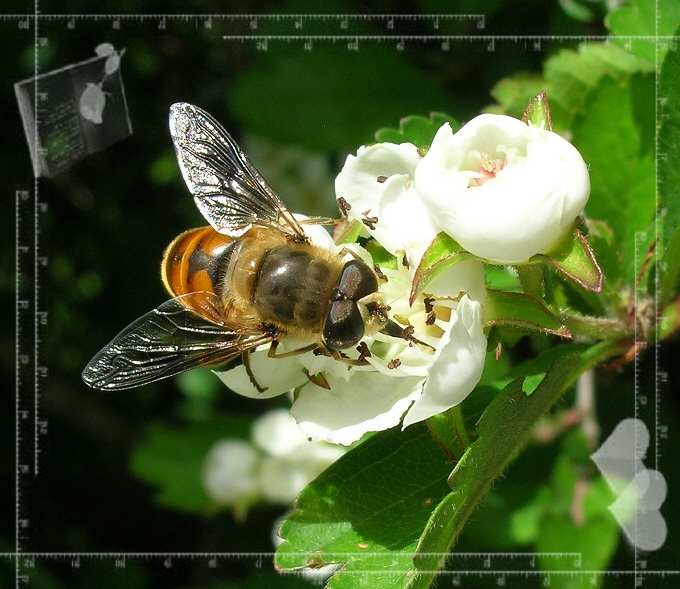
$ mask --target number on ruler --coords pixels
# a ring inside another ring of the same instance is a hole
[[[121,23],[120,19],[114,19],[112,22],[112,28],[115,30],[119,30],[121,27]]]
[[[76,26],[76,22],[75,19],[72,18],[68,20],[67,25],[67,29],[72,30],[74,30]]]

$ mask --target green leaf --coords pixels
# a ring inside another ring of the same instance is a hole
[[[560,0],[560,6],[571,19],[583,22],[592,22],[595,18],[595,13],[591,8],[574,0]]]
[[[503,79],[494,86],[491,93],[500,104],[487,107],[486,111],[513,116],[520,119],[528,101],[541,92],[545,92],[550,102],[551,116],[555,131],[570,131],[574,115],[584,111],[588,94],[604,76],[609,76],[622,83],[636,73],[654,73],[654,64],[644,59],[636,58],[625,50],[612,44],[584,43],[575,50],[561,50],[547,60],[545,64],[543,77],[519,73],[510,78]]]
[[[603,275],[591,247],[586,239],[576,227],[570,236],[562,241],[557,247],[546,254],[538,254],[547,258],[560,273],[576,282],[584,288],[597,293],[602,290],[603,280]]]
[[[431,110],[444,110],[451,100],[442,91],[441,77],[416,69],[406,57],[386,44],[370,45],[370,60],[360,51],[347,51],[345,43],[326,51],[302,52],[297,45],[272,47],[266,52],[258,53],[255,65],[239,74],[230,98],[231,107],[240,119],[255,133],[286,144],[298,144],[315,151],[334,152],[343,147],[354,150],[358,145],[372,142],[375,130],[398,120],[406,113],[418,113],[425,103]],[[291,116],[291,112],[299,112],[301,116]]]
[[[680,133],[680,54],[677,50],[669,52],[661,70],[659,81],[660,115],[658,169],[658,188],[660,204],[663,208],[663,236],[664,242],[669,242],[674,234],[680,229],[680,207],[678,195],[680,188],[680,146],[677,139]],[[680,34],[680,28],[675,34]]]
[[[204,513],[210,506],[210,501],[201,483],[201,473],[204,461],[211,446],[219,440],[226,438],[249,438],[250,421],[229,416],[222,416],[205,422],[197,422],[182,428],[172,427],[159,423],[153,423],[148,426],[146,440],[136,448],[130,462],[131,471],[142,480],[158,486],[156,501],[161,505],[190,512]]]
[[[680,4],[675,0],[630,0],[609,15],[605,21],[611,32],[611,42],[620,46],[653,64],[657,58],[656,50],[660,64],[669,48],[670,40],[664,42],[663,38],[673,35],[680,22]]]
[[[309,562],[317,566],[333,563],[347,563],[329,580],[328,587],[334,589],[356,587],[370,579],[370,586],[376,588],[412,587],[414,582],[413,551],[433,508],[449,490],[446,479],[451,470],[451,463],[434,441],[424,424],[416,424],[403,431],[397,428],[377,434],[341,458],[304,489],[298,498],[295,510],[282,525],[280,532],[285,541],[277,550],[275,562],[280,569],[292,569],[302,567]]]
[[[663,257],[660,266],[657,270],[659,274],[659,282],[658,299],[660,303],[670,302],[677,294],[680,287],[680,226],[668,243],[664,245]]]
[[[605,570],[615,552],[620,534],[616,520],[608,508],[616,500],[603,477],[590,478],[587,474],[592,472],[592,463],[589,457],[590,451],[581,430],[575,430],[567,435],[562,442],[561,452],[554,466],[549,488],[549,500],[543,517],[539,524],[539,532],[535,548],[539,554],[538,565],[543,570]],[[551,586],[562,587],[579,587],[578,580],[565,575],[551,576]],[[573,563],[560,558],[540,556],[547,553],[580,553],[580,558]]]
[[[452,117],[444,113],[434,112],[430,114],[429,118],[417,115],[409,116],[401,119],[399,125],[399,129],[389,128],[384,128],[380,129],[375,133],[375,137],[378,142],[403,143],[411,143],[418,147],[429,146],[439,128],[445,123],[449,123],[454,133],[461,127]]]
[[[425,252],[414,274],[410,296],[409,303],[412,304],[418,295],[423,292],[430,282],[445,269],[464,260],[474,258],[474,256],[462,248],[458,243],[442,231],[434,239]]]
[[[624,50],[612,44],[587,43],[582,45],[576,50],[562,50],[546,61],[544,69],[547,86],[543,88],[546,92],[550,101],[556,128],[564,127],[570,128],[572,115],[584,112],[589,92],[594,89],[605,76],[609,77],[623,84],[630,76],[639,72],[653,73],[654,64],[642,59],[637,59]],[[557,125],[556,110],[568,118]]]
[[[680,329],[680,306],[673,303],[667,306],[662,312],[658,325],[659,325],[658,336],[659,340],[664,339],[679,331]]]
[[[471,446],[456,466],[449,480],[452,491],[437,506],[421,538],[415,558],[416,564],[421,573],[413,587],[429,587],[435,571],[439,569],[474,508],[489,489],[494,479],[500,475],[527,441],[537,420],[547,412],[583,371],[609,353],[609,345],[599,345],[586,349],[573,345],[565,345],[555,349],[558,356],[534,391],[528,396],[522,389],[523,383],[521,378],[513,380],[489,406],[482,417],[478,427],[479,437]],[[574,351],[582,350],[580,354]]]
[[[541,76],[524,72],[519,72],[510,78],[505,78],[496,83],[492,89],[491,94],[498,104],[485,108],[485,112],[491,112],[497,114],[506,114],[515,118],[521,118],[526,106],[531,100],[535,96],[544,91],[546,87],[546,80]]]
[[[609,77],[603,78],[588,96],[585,114],[575,117],[573,128],[573,142],[590,168],[591,184],[591,193],[586,209],[586,215],[604,221],[613,231],[621,262],[621,276],[606,276],[613,285],[620,281],[632,282],[636,263],[636,246],[644,252],[654,239],[652,228],[656,209],[654,152],[645,142],[651,132],[643,127],[649,124],[649,118],[640,119],[635,113],[642,107],[634,106],[635,86],[649,90],[649,78],[636,76],[623,85]],[[647,108],[654,109],[654,96],[653,91],[646,99]],[[641,236],[645,233],[646,242],[636,244],[636,234]]]
[[[504,326],[530,333],[535,332],[541,332],[571,339],[571,334],[564,324],[544,305],[538,300],[522,293],[506,292],[494,290],[487,290],[487,299],[484,312],[484,319],[485,327],[496,326]]]

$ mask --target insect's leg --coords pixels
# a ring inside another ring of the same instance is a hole
[[[278,342],[275,340],[272,344],[269,351],[268,356],[274,358],[283,358],[308,352],[313,352],[318,355],[330,356],[335,360],[342,362],[351,366],[360,365],[366,365],[367,363],[365,359],[354,359],[342,354],[339,350],[331,349],[322,344],[314,343],[290,351],[277,354],[276,350]]]
[[[343,247],[338,254],[338,257],[342,259],[345,255],[349,254],[357,260],[363,262],[365,261],[357,254],[357,253],[350,249],[346,247]]]
[[[283,358],[304,353],[321,349],[325,350],[325,348],[317,343],[312,343],[308,345],[285,352],[277,354],[276,350],[278,347],[278,341],[274,340],[271,345],[268,353],[268,357],[273,358]]]
[[[251,351],[250,349],[243,352],[242,357],[243,361],[243,365],[245,369],[250,381],[260,394],[264,392],[269,388],[267,387],[262,387],[258,382],[251,368],[250,361],[250,357]],[[275,339],[272,343],[272,348],[277,343]]]

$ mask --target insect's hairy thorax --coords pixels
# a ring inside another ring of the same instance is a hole
[[[323,326],[329,305],[343,265],[342,260],[330,252],[306,242],[297,242],[280,233],[254,228],[241,238],[238,248],[231,253],[224,284],[232,288],[232,298],[244,312],[254,312],[262,322],[274,325],[284,332],[296,332],[300,335],[319,333]],[[222,295],[227,298],[227,292]]]

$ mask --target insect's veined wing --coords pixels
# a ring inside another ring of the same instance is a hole
[[[221,125],[210,114],[195,106],[187,103],[175,103],[170,108],[169,125],[179,164],[185,181],[201,213],[218,232],[235,237],[242,235],[253,225],[276,226],[284,232],[302,238],[305,233],[283,202],[266,182],[235,141]]]
[[[181,302],[183,298],[190,297],[192,293],[167,301],[138,319],[123,330],[91,360],[82,373],[83,382],[94,388],[106,390],[121,390],[135,387],[174,375],[199,366],[210,366],[222,364],[248,350],[271,342],[273,337],[258,329],[214,323],[197,315]]]

